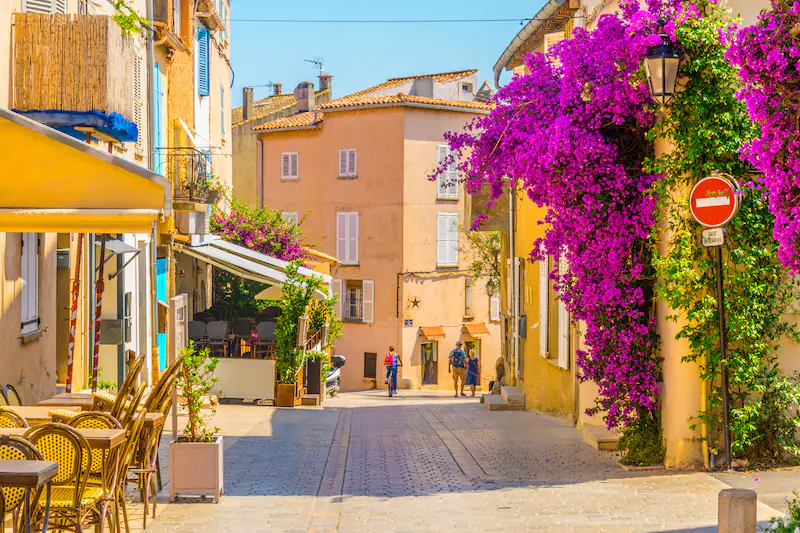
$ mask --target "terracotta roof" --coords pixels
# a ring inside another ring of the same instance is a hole
[[[474,101],[460,101],[448,100],[396,93],[398,94],[371,96],[367,95],[361,96],[350,96],[338,99],[326,104],[319,106],[319,109],[328,110],[374,105],[401,104],[416,104],[488,111],[493,107],[482,102]]]
[[[272,96],[258,100],[254,103],[254,117],[250,118],[257,118],[271,114],[294,106],[297,102],[293,94],[283,94]],[[232,109],[232,124],[236,125],[243,122],[243,108],[242,106]]]
[[[305,112],[291,116],[277,119],[260,125],[253,128],[253,130],[258,131],[286,129],[297,129],[316,128],[323,119],[324,113]]]
[[[369,88],[344,97],[347,98],[365,95],[377,91],[401,85],[411,80],[425,78],[433,77],[437,83],[447,83],[459,80],[465,77],[476,73],[477,69],[466,70],[431,74],[391,78],[384,82]]]

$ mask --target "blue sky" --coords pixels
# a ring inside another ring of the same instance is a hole
[[[290,92],[300,80],[316,81],[317,70],[303,59],[323,58],[325,71],[333,75],[334,97],[339,97],[373,85],[391,77],[474,68],[478,68],[480,80],[492,80],[492,67],[507,45],[521,28],[520,22],[437,24],[347,24],[239,22],[235,19],[341,19],[382,20],[532,18],[545,0],[407,0],[401,1],[371,0],[306,0],[300,1],[234,0],[231,7],[231,58],[234,71],[233,106],[241,105],[242,86],[282,82],[285,92]],[[271,88],[255,88],[256,99],[271,95]]]

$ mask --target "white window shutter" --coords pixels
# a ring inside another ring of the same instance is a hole
[[[490,321],[500,321],[500,296],[494,296],[490,298]]]
[[[339,151],[339,177],[344,177],[348,176],[348,157],[347,150],[341,149]]]
[[[38,233],[22,233],[21,272],[21,335],[31,334],[39,329],[38,316],[39,293],[38,270]]]
[[[447,264],[458,266],[458,244],[459,240],[458,221],[458,213],[454,213],[449,217],[448,232],[448,255],[449,263]]]
[[[23,12],[50,14],[66,14],[66,0],[23,0],[22,8]]]
[[[540,355],[543,357],[548,357],[549,323],[549,281],[548,277],[549,271],[548,260],[548,256],[545,255],[539,263],[539,321]]]
[[[564,369],[569,369],[570,363],[569,313],[564,302],[559,297],[558,314],[558,366]],[[562,277],[568,273],[568,266],[566,256],[562,254],[559,260],[559,273]]]
[[[448,171],[448,197],[457,199],[459,195],[458,172],[458,158],[454,156],[454,160],[450,165]]]
[[[291,172],[290,163],[290,154],[286,153],[282,153],[282,177],[285,178],[289,177]]]
[[[290,175],[294,178],[298,178],[299,174],[299,155],[296,153],[292,153],[290,157],[291,165]]]
[[[342,289],[342,279],[332,279],[332,287],[333,295],[335,295],[336,299],[334,310],[337,316],[341,317],[342,315],[343,302],[342,301],[343,296]]]
[[[347,255],[347,239],[348,217],[348,213],[336,213],[336,256],[342,264],[350,264]]]
[[[143,56],[137,51],[134,57],[134,121],[138,128],[138,135],[135,147],[136,151],[140,154],[144,152],[144,139],[145,135],[144,118],[144,103],[142,77],[143,77]]]
[[[437,264],[443,265],[447,263],[448,246],[447,245],[447,225],[449,221],[448,214],[446,213],[439,213],[437,217]]]
[[[356,149],[350,149],[348,155],[348,171],[350,177],[357,177],[356,154]]]
[[[349,214],[347,237],[348,241],[347,251],[348,259],[350,264],[359,264],[358,249],[359,227],[359,212],[353,212]]]
[[[363,288],[362,313],[362,321],[365,323],[374,323],[374,280],[363,280],[362,284]]]

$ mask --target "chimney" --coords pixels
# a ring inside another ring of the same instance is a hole
[[[316,102],[314,86],[313,82],[303,81],[305,82],[300,82],[293,92],[294,96],[297,101],[297,112],[304,112],[313,111],[316,107]]]
[[[331,90],[331,81],[333,76],[329,74],[320,74],[319,79],[319,90],[320,92],[328,90]]]
[[[243,87],[243,120],[247,120],[254,117],[254,91],[253,87]]]
[[[274,90],[274,95],[281,95],[282,93],[282,83],[278,82],[280,83],[275,83],[273,84]]]

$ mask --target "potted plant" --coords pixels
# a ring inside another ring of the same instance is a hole
[[[212,376],[220,360],[209,357],[209,348],[197,350],[192,341],[182,350],[183,362],[177,377],[179,404],[186,409],[188,421],[183,434],[169,444],[169,461],[170,501],[174,501],[179,494],[212,495],[215,503],[218,502],[223,491],[223,437],[216,434],[220,428],[208,428],[205,422],[217,412],[214,406],[208,415],[202,412],[204,400],[218,379]]]

